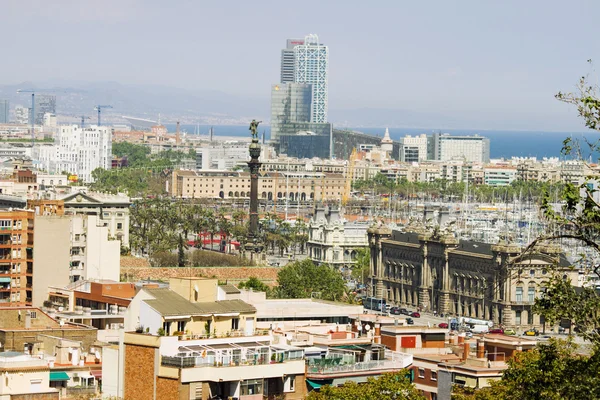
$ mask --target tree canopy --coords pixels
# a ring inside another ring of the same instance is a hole
[[[425,398],[410,381],[408,377],[409,373],[406,369],[393,373],[387,373],[375,378],[369,377],[367,382],[359,384],[355,382],[350,381],[339,387],[326,386],[322,386],[319,392],[314,391],[310,392],[307,398],[309,400],[409,400],[425,400]]]
[[[317,265],[310,259],[306,259],[291,263],[282,268],[278,273],[277,282],[278,282],[277,293],[277,297],[284,298],[309,298],[314,297],[326,300],[338,301],[343,298],[345,286],[341,274],[327,264]]]

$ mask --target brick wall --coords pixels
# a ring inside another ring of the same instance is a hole
[[[393,351],[397,351],[397,341],[396,336],[381,335],[381,343],[389,348]]]
[[[175,400],[179,398],[179,393],[178,395],[179,387],[179,381],[175,379],[166,378],[158,376],[156,386],[157,384],[156,397],[157,400]]]
[[[6,351],[12,350],[19,351],[23,351],[23,347],[25,343],[33,343],[38,342],[37,335],[40,334],[49,335],[76,341],[81,341],[86,349],[90,347],[96,341],[97,335],[97,330],[94,328],[83,328],[79,329],[67,328],[62,329],[56,329],[38,330],[38,329],[14,331],[0,331],[0,342],[2,342]]]
[[[150,400],[154,398],[154,382],[155,384],[154,371],[155,353],[156,349],[148,347],[126,344],[125,349],[124,386],[124,398],[130,400]]]
[[[285,400],[301,400],[306,398],[307,394],[307,390],[305,378],[305,375],[296,375],[295,380],[295,392],[291,393],[286,393]]]

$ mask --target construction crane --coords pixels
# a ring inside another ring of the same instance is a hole
[[[32,148],[33,150],[35,139],[35,89],[19,89],[18,88],[17,93],[31,93],[31,105],[32,103],[31,110],[31,130],[32,144]]]
[[[80,127],[83,129],[85,120],[90,120],[91,118],[87,116],[82,115],[81,117],[80,115],[81,121]]]
[[[98,114],[97,125],[100,126],[101,124],[101,109],[106,108],[114,108],[110,105],[99,105],[95,106],[94,110],[98,112]]]
[[[346,205],[349,199],[351,194],[353,178],[355,165],[355,161],[357,157],[357,152],[355,147],[350,156],[346,176],[345,189],[342,198],[342,206]]]

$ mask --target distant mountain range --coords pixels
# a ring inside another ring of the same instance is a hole
[[[82,114],[95,119],[94,105],[107,104],[114,108],[103,111],[104,121],[123,124],[125,121],[120,117],[124,115],[155,120],[160,116],[165,123],[173,123],[179,121],[184,124],[234,125],[245,124],[253,118],[263,120],[266,126],[270,118],[270,98],[266,97],[246,97],[233,95],[218,91],[182,89],[157,85],[131,85],[114,82],[78,82],[53,80],[48,82],[24,82],[14,85],[0,85],[0,99],[10,99],[12,109],[17,104],[30,106],[31,98],[29,93],[16,94],[17,89],[36,89],[40,93],[54,94],[57,98],[57,112],[60,122],[77,120]],[[505,115],[501,113],[487,114],[479,112],[464,112],[448,115],[434,111],[426,112],[387,108],[369,108],[335,109],[330,103],[329,120],[337,127],[355,127],[426,128],[431,127],[453,129],[471,128],[484,129],[565,130],[572,129],[577,115],[572,114],[572,120],[552,113],[548,115],[531,115],[525,110],[518,116]],[[565,114],[571,110],[565,109]]]

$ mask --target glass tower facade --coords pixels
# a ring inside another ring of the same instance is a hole
[[[327,123],[328,103],[328,47],[319,43],[318,35],[309,35],[305,37],[304,44],[294,46],[295,70],[295,83],[307,83],[312,85],[312,105],[311,122],[320,123]]]
[[[280,83],[291,83],[295,82],[295,62],[294,47],[298,45],[304,45],[304,39],[288,39],[286,44],[286,48],[281,51],[281,70]]]
[[[281,132],[290,130],[285,125],[297,123],[307,123],[311,121],[311,110],[312,86],[309,84],[285,83],[287,84],[278,84],[272,85],[271,96],[271,140],[278,141]]]

